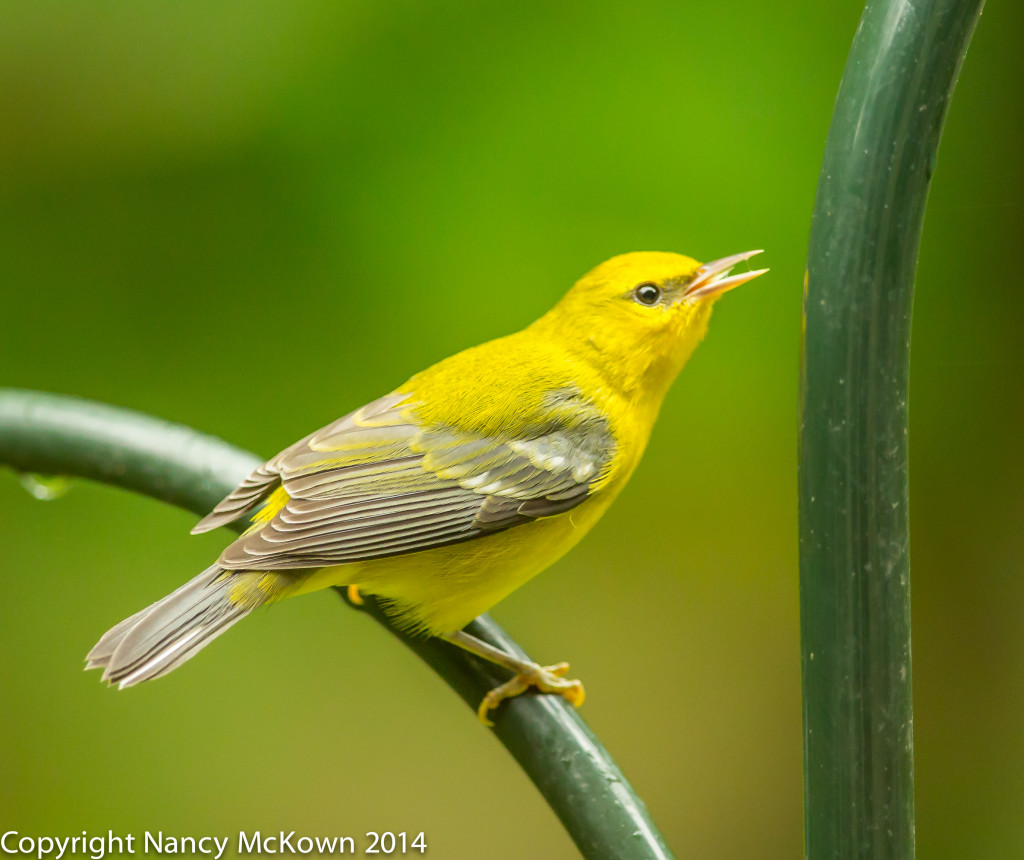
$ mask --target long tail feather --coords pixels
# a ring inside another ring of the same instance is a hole
[[[287,577],[276,575],[268,582],[268,575],[251,572],[229,572],[215,564],[169,595],[111,628],[88,654],[86,668],[104,668],[103,679],[124,688],[166,674],[193,656],[210,642],[263,603],[277,596]]]

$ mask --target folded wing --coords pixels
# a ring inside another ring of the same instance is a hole
[[[424,426],[417,421],[415,403],[401,393],[388,395],[339,420],[290,447],[246,478],[194,531],[204,531],[232,521],[255,509],[282,485],[289,499],[264,526],[243,536],[226,549],[217,564],[227,569],[277,570],[326,566],[413,552],[473,539],[568,510],[583,502],[606,471],[614,451],[614,440],[605,419],[576,392],[558,391],[539,413],[518,421],[515,433],[488,436],[452,427]]]

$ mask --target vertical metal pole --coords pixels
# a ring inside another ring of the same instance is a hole
[[[907,391],[913,285],[927,192],[949,99],[984,0],[880,0],[866,5],[841,82],[818,187],[809,245],[801,387],[800,466],[800,570],[805,771],[805,854],[813,860],[914,857],[914,810],[908,534]]]

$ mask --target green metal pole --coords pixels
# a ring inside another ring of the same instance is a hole
[[[926,198],[947,106],[984,0],[887,0],[866,4],[837,97],[816,198],[808,254],[801,392],[799,495],[800,507],[800,570],[805,770],[805,853],[812,860],[914,857],[914,810],[908,534],[907,397],[912,292]]]
[[[216,438],[136,412],[69,397],[0,388],[0,463],[21,472],[84,477],[124,487],[204,515],[261,460]],[[552,696],[524,695],[503,704],[492,729],[542,793],[584,855],[595,860],[671,860],[671,855],[644,805],[598,739],[563,698]],[[484,693],[502,681],[487,664],[441,640],[409,637],[389,625],[379,609],[368,600],[365,610],[429,664],[475,711]],[[521,648],[488,616],[481,616],[467,629],[489,643],[526,657]],[[466,731],[480,731],[476,720]]]

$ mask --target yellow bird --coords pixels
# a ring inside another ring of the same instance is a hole
[[[512,672],[514,677],[485,696],[478,713],[482,721],[502,700],[534,686],[579,705],[584,697],[581,682],[564,679],[568,664],[545,667],[519,660],[465,633],[461,628],[570,550],[593,526],[627,482],[641,458],[665,394],[706,332],[713,303],[725,292],[764,273],[766,269],[730,274],[732,268],[761,251],[750,251],[703,264],[678,254],[649,252],[615,256],[585,275],[553,309],[522,331],[461,352],[412,377],[404,385],[297,442],[255,470],[191,531],[198,534],[251,515],[251,527],[224,550],[217,562],[176,591],[110,629],[88,655],[87,668],[104,668],[103,678],[123,688],[168,673],[260,605],[335,585],[378,596],[399,626],[445,639]]]

